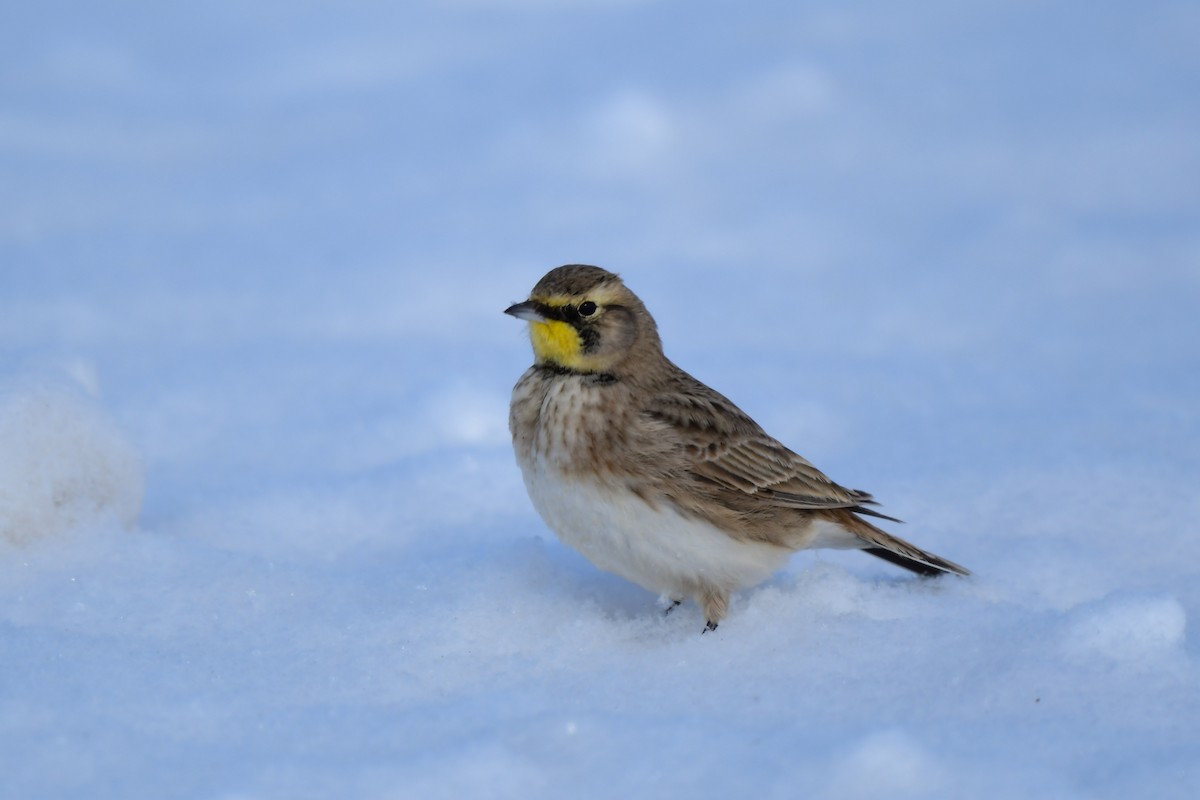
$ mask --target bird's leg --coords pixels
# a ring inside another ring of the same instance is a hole
[[[727,592],[718,589],[708,588],[701,592],[697,598],[706,618],[706,626],[702,633],[715,630],[719,622],[727,614],[729,597]]]

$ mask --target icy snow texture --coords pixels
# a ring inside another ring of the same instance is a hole
[[[5,433],[3,496],[37,518],[38,535],[0,544],[0,796],[19,798],[759,797],[1194,798],[1200,785],[1200,690],[1195,631],[1200,614],[1200,327],[1200,117],[1195,3],[575,3],[67,3],[26,3],[0,27],[0,350],[5,414],[39,412]],[[663,618],[652,597],[563,549],[530,510],[505,437],[508,390],[531,358],[522,326],[500,313],[551,267],[573,260],[619,269],[657,315],[669,353],[838,480],[874,492],[915,542],[975,569],[974,579],[922,583],[859,553],[803,553],[766,585],[740,594],[715,635],[690,604]],[[85,511],[47,504],[18,464],[39,464]],[[135,531],[119,523],[137,496],[128,448],[142,465],[146,496]],[[65,362],[92,388],[61,391],[42,377]]]

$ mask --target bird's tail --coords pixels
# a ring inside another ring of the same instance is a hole
[[[924,576],[934,576],[946,573],[967,576],[971,574],[969,570],[962,566],[921,549],[903,539],[890,534],[862,519],[848,509],[842,512],[838,521],[862,540],[862,551]]]

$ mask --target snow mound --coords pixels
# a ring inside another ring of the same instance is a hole
[[[133,448],[120,435],[111,421],[92,403],[71,391],[41,387],[0,390],[0,539],[16,545],[56,535],[80,525],[104,519],[115,519],[128,528],[135,525],[142,504],[143,482],[139,460]]]

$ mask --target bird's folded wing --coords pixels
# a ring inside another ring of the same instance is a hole
[[[840,487],[804,459],[765,434],[761,437],[747,436],[718,445],[715,453],[705,449],[692,466],[692,472],[700,478],[750,494],[759,495],[777,505],[804,509],[853,508],[872,501],[868,494]]]
[[[713,393],[709,396],[674,396],[668,401],[655,402],[647,411],[652,418],[674,430],[681,441],[687,469],[694,477],[721,487],[760,497],[776,505],[800,509],[858,508],[874,502],[869,494],[837,485],[806,460],[767,434],[747,415],[722,396]]]

